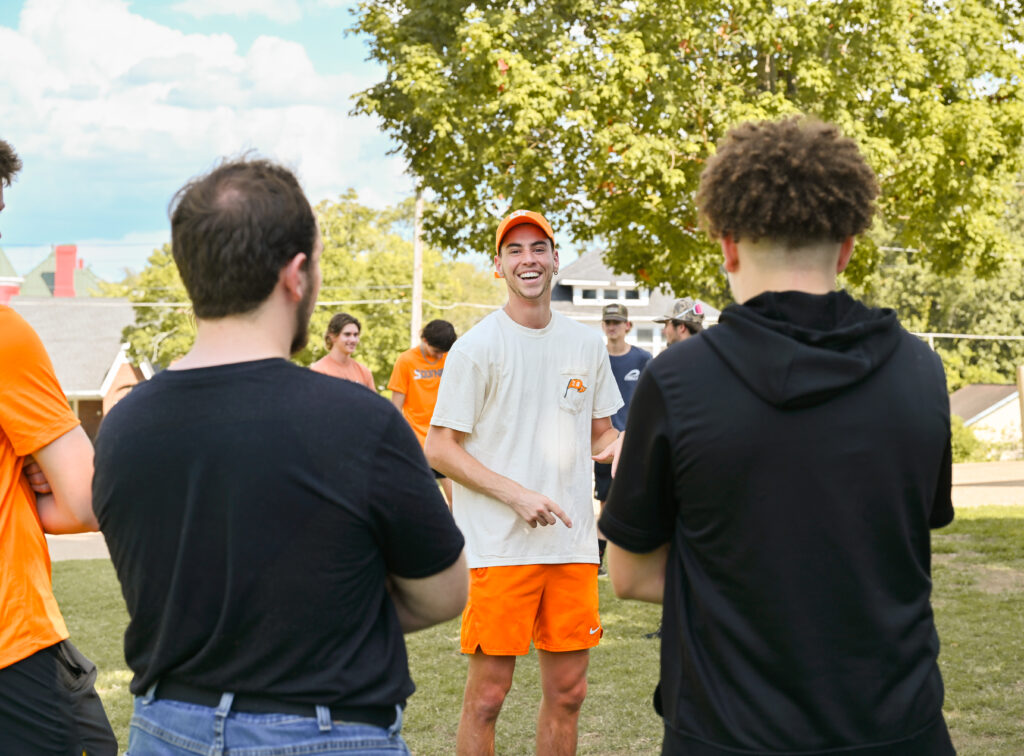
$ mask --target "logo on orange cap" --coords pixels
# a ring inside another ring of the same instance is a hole
[[[496,232],[496,254],[500,254],[500,245],[505,234],[514,227],[525,223],[535,225],[543,231],[554,244],[554,234],[551,226],[544,216],[534,211],[521,209],[512,212],[501,221]]]

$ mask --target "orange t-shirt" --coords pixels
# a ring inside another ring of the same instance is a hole
[[[434,410],[439,385],[447,354],[445,353],[435,360],[428,359],[423,353],[421,347],[414,347],[400,355],[396,361],[387,389],[405,394],[405,401],[401,411],[423,446]]]
[[[362,384],[371,390],[376,391],[371,371],[365,366],[351,359],[347,366],[342,366],[328,355],[310,365],[310,369],[320,373]]]
[[[22,472],[25,457],[52,442],[79,424],[56,378],[52,364],[38,336],[23,318],[7,306],[0,306],[0,669],[9,666],[68,637],[68,632],[52,592],[51,566],[45,537],[35,506],[35,496]]]

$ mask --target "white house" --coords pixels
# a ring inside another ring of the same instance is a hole
[[[653,320],[670,313],[677,297],[658,289],[651,291],[640,286],[632,276],[614,274],[604,263],[599,251],[593,250],[585,253],[576,260],[562,268],[555,280],[552,295],[552,306],[556,311],[600,330],[602,307],[609,303],[614,302],[627,306],[633,328],[626,341],[647,350],[656,355],[666,347],[661,326]],[[705,326],[715,325],[720,311],[702,300],[698,299],[705,311]],[[679,296],[687,296],[683,290]]]

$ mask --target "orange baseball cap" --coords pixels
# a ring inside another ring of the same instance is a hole
[[[544,216],[534,211],[521,209],[512,212],[501,221],[496,232],[496,254],[500,254],[500,245],[505,234],[514,227],[523,224],[531,224],[540,228],[554,244],[554,234],[551,226]]]

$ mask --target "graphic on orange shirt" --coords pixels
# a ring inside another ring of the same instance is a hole
[[[432,360],[425,356],[421,348],[417,346],[402,353],[396,361],[387,389],[405,394],[405,401],[402,407],[402,414],[413,429],[421,445],[425,444],[425,440],[436,401],[437,393],[447,354],[442,354],[439,358]]]
[[[50,560],[45,538],[35,505],[35,496],[22,472],[26,456],[49,444],[79,424],[58,383],[50,359],[37,335],[23,318],[9,307],[0,306],[0,397],[0,490],[0,651],[0,668],[4,668],[68,637],[68,632],[52,592]]]

